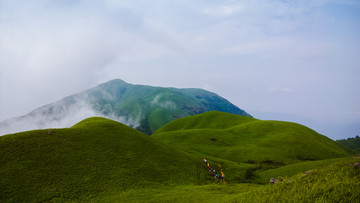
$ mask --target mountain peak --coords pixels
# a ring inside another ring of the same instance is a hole
[[[121,79],[115,79],[111,80],[107,82],[103,83],[104,84],[113,85],[111,84],[118,85],[123,85],[128,84],[128,83]]]
[[[142,85],[134,85],[126,82],[120,79],[113,79],[81,93],[67,97],[56,102],[39,108],[24,116],[5,121],[0,123],[0,128],[2,134],[34,129],[70,127],[81,120],[90,117],[103,117],[115,120],[147,134],[152,134],[153,132],[172,120],[209,111],[218,111],[231,113],[246,116],[251,116],[243,110],[239,108],[225,99],[214,93],[200,89],[184,89],[157,87]]]

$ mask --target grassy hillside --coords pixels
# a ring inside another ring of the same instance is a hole
[[[266,121],[219,112],[209,112],[200,115],[179,119],[163,127],[154,136],[148,136],[131,128],[112,120],[96,117],[83,120],[70,128],[29,131],[0,137],[0,202],[151,202],[276,202],[282,199],[295,202],[331,201],[335,202],[344,201],[353,202],[360,198],[359,186],[360,171],[353,166],[360,158],[348,158],[328,159],[349,155],[346,150],[331,140],[301,125],[286,122]],[[224,170],[226,184],[214,179],[206,169],[202,159],[205,155],[212,167],[218,171]],[[267,185],[271,176],[284,181],[273,185]],[[303,174],[308,170],[312,170],[310,174]],[[317,158],[322,160],[305,160]]]
[[[179,119],[172,122],[164,126],[154,133],[153,138],[162,142],[176,146],[180,149],[194,151],[199,157],[204,156],[208,157],[215,161],[224,165],[225,171],[229,174],[228,179],[237,182],[252,182],[256,180],[255,171],[281,167],[284,165],[305,161],[321,160],[347,156],[350,155],[349,151],[332,140],[304,126],[295,123],[275,121],[263,121],[251,118],[220,112],[208,112],[202,114]]]
[[[358,156],[356,159],[351,158],[340,160],[319,169],[314,169],[307,173],[304,172],[276,184],[259,187],[250,191],[240,194],[234,197],[229,197],[223,200],[227,202],[305,202],[359,202],[360,198],[360,169],[353,166],[355,163],[359,163],[360,159]]]
[[[208,112],[201,114],[176,120],[166,125],[155,133],[153,137],[158,140],[181,147],[183,147],[215,157],[221,158],[237,162],[259,162],[268,161],[288,163],[292,163],[304,160],[318,160],[346,156],[350,155],[346,149],[330,139],[304,126],[295,123],[276,121],[263,121],[251,118],[220,112]]]
[[[174,187],[146,188],[131,190],[110,194],[97,200],[100,202],[250,202],[248,203],[257,202],[357,202],[360,198],[360,169],[355,169],[354,164],[360,161],[360,157],[354,158],[344,158],[319,161],[310,161],[293,164],[281,169],[276,169],[272,170],[273,175],[283,181],[270,186],[268,178],[266,185],[244,184],[211,184],[198,186],[190,185],[183,185]],[[292,175],[279,177],[275,175],[283,172],[292,173]],[[310,169],[311,173],[306,174]]]
[[[155,132],[158,134],[164,132],[181,130],[202,129],[224,129],[236,126],[237,125],[242,124],[253,121],[257,121],[257,119],[251,117],[243,116],[239,116],[234,114],[228,113],[221,113],[218,111],[211,111],[204,114],[197,115],[193,116],[189,116],[184,118],[180,118],[164,126]]]
[[[360,153],[360,137],[356,136],[358,137],[350,138],[346,139],[338,140],[336,142],[350,149],[355,153]]]
[[[139,189],[147,187],[172,186],[186,184],[194,184],[199,182],[198,175],[199,175],[198,162],[187,154],[176,150],[164,144],[160,144],[148,136],[117,122],[102,118],[89,118],[70,128],[64,129],[38,130],[2,136],[0,138],[0,201],[21,202],[58,201],[56,200],[87,201],[99,198],[104,194],[132,189]]]

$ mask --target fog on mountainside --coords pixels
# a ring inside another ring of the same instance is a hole
[[[129,84],[121,80],[117,79],[99,85],[95,87],[75,95],[70,96],[53,103],[38,108],[26,115],[19,117],[6,120],[0,123],[0,135],[24,131],[38,129],[69,127],[86,118],[95,116],[104,117],[118,121],[145,133],[150,134],[167,123],[175,119],[214,110],[232,113],[237,115],[250,116],[250,115],[225,99],[214,93],[200,89],[194,89],[190,88],[186,89],[168,88]]]

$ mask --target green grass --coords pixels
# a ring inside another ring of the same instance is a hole
[[[99,197],[102,193],[119,192],[130,189],[164,186],[170,186],[188,184],[197,184],[202,181],[198,177],[198,173],[205,173],[198,169],[198,161],[184,152],[179,151],[167,145],[161,144],[144,134],[117,122],[102,118],[89,118],[68,129],[52,129],[52,133],[48,134],[49,130],[39,130],[7,135],[0,137],[0,201],[20,202],[61,200],[84,201]]]
[[[360,169],[356,169],[353,164],[360,161],[359,157],[355,159],[350,158],[338,161],[321,169],[314,169],[311,173],[307,175],[303,173],[296,175],[285,181],[272,185],[263,186],[247,192],[240,194],[236,197],[229,197],[225,202],[359,202],[360,198]]]
[[[264,121],[248,117],[214,111],[192,116],[178,119],[168,124],[161,128],[152,135],[152,138],[177,147],[178,149],[191,151],[200,158],[205,156],[223,165],[224,170],[228,175],[227,180],[232,183],[247,182],[251,182],[264,183],[267,178],[259,176],[258,171],[265,171],[286,165],[296,163],[300,163],[310,160],[322,160],[350,156],[349,150],[330,139],[304,126],[295,123],[275,121]]]
[[[262,184],[266,184],[269,183],[270,178],[272,177],[280,179],[285,179],[297,174],[303,172],[313,169],[320,169],[328,166],[335,162],[337,162],[341,160],[349,159],[347,158],[339,158],[335,159],[330,159],[315,161],[309,161],[297,163],[292,164],[283,166],[277,168],[269,169],[260,169],[255,172],[255,180],[254,182]]]
[[[310,168],[313,173],[305,174],[309,167],[302,167],[302,169],[298,169],[295,175],[288,177],[281,182],[273,185],[268,184],[264,185],[246,184],[213,184],[200,186],[188,185],[169,187],[148,188],[129,190],[123,192],[105,195],[96,201],[103,202],[357,202],[360,198],[360,169],[355,169],[353,164],[360,161],[360,158],[342,158],[323,161],[319,168],[319,163],[311,162],[306,162],[316,168]]]
[[[332,140],[304,126],[295,123],[276,121],[264,121],[242,116],[219,112],[209,112],[198,115],[179,119],[166,125],[154,133],[153,138],[169,144],[193,150],[210,156],[233,161],[238,163],[253,162],[259,163],[265,161],[281,162],[286,164],[293,163],[305,160],[319,160],[340,157],[349,156],[349,151]]]
[[[96,201],[103,202],[219,202],[225,198],[234,197],[240,193],[249,191],[254,188],[258,187],[257,185],[245,184],[241,184],[231,186],[227,185],[217,184],[213,184],[209,185],[197,186],[191,185],[187,185],[172,187],[168,187],[150,188],[135,190],[129,190],[119,193],[110,194],[101,198]]]
[[[253,121],[257,121],[258,120],[247,116],[239,116],[234,114],[226,113],[221,113],[218,111],[210,111],[210,112],[178,119],[172,122],[165,125],[161,128],[156,131],[157,134],[165,132],[182,130],[201,129],[224,129],[238,125],[240,123],[245,123]]]
[[[2,136],[0,138],[0,202],[277,202],[281,201],[298,202],[356,202],[360,197],[360,170],[353,167],[354,162],[360,162],[360,158],[336,158],[350,155],[347,150],[333,141],[301,125],[286,122],[266,121],[219,112],[211,112],[177,120],[161,129],[154,136],[149,136],[117,122],[102,118],[88,118],[70,128],[60,129],[37,130]],[[222,183],[210,176],[203,162],[204,155],[217,171],[224,170],[226,184]],[[273,185],[267,184],[272,176],[286,181]],[[312,170],[311,174],[304,176],[306,170]],[[320,160],[298,160],[311,158]]]

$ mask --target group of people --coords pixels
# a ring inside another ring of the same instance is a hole
[[[220,165],[217,166],[221,169],[220,170],[221,175],[220,176],[217,172],[216,174],[216,169],[212,168],[210,165],[210,164],[206,158],[204,156],[204,161],[205,165],[208,169],[210,174],[214,176],[215,179],[219,179],[221,181],[219,182],[224,182],[224,175],[223,171],[220,166]]]

